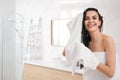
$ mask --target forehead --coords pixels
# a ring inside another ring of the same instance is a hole
[[[98,13],[95,11],[87,11],[86,14],[86,16],[98,16]]]

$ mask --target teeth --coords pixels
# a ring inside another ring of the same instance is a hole
[[[95,26],[93,25],[87,25],[90,27]]]
[[[91,27],[95,25],[96,24],[88,24],[89,27]]]

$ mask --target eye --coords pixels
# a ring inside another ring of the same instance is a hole
[[[92,17],[94,20],[98,18],[95,16]]]
[[[89,18],[90,17],[85,17],[85,20],[88,20]]]

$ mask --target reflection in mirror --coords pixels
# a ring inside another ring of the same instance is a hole
[[[72,19],[68,18],[64,18],[66,19],[57,19],[51,20],[51,45],[58,46],[65,46],[70,36],[67,26],[67,23]]]

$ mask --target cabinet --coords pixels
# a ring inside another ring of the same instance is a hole
[[[59,70],[45,67],[28,64],[25,64],[24,67],[24,72],[23,79],[26,80],[83,80],[82,74],[75,74],[73,77],[71,73],[71,72]]]

